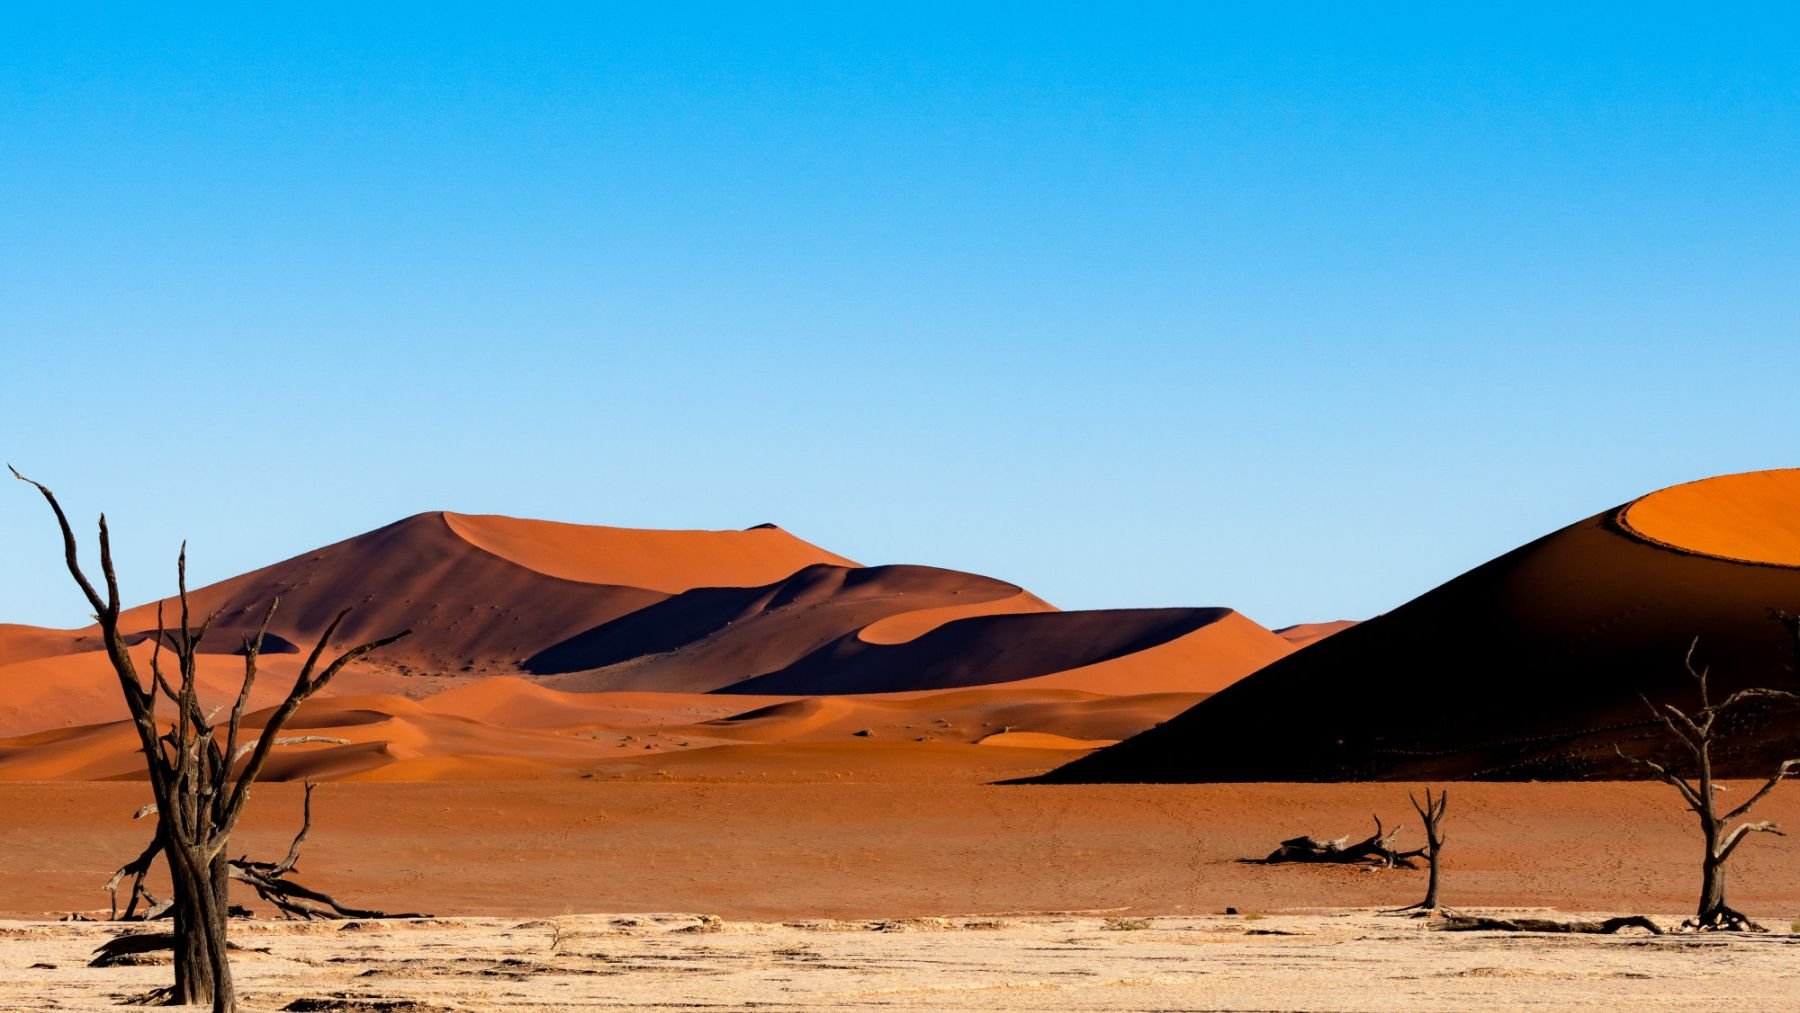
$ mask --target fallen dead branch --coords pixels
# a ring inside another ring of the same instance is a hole
[[[1375,834],[1355,843],[1348,843],[1348,835],[1330,841],[1320,841],[1307,835],[1282,841],[1279,847],[1264,858],[1240,860],[1250,864],[1315,863],[1374,865],[1380,867],[1414,869],[1418,866],[1412,861],[1426,854],[1426,848],[1403,851],[1394,850],[1392,844],[1401,827],[1397,825],[1391,829],[1385,829],[1379,817],[1374,816]]]
[[[278,862],[251,861],[246,855],[227,862],[230,879],[246,884],[287,917],[304,919],[381,918],[424,918],[430,915],[413,912],[392,913],[346,906],[328,894],[306,886],[289,878],[300,858],[300,851],[312,827],[310,800],[316,785],[308,782],[304,789],[302,824],[284,857]],[[171,903],[157,899],[142,886],[154,859],[162,852],[164,845],[160,831],[140,855],[117,870],[105,886],[112,898],[114,921],[154,920],[168,915]],[[124,914],[119,914],[117,896],[118,888],[129,877],[133,884]],[[155,806],[141,808],[134,818],[154,814]],[[231,915],[248,915],[248,909],[232,906]],[[137,911],[141,900],[145,910]]]
[[[1569,933],[1612,934],[1626,928],[1640,928],[1654,935],[1664,935],[1664,930],[1646,916],[1637,915],[1616,917],[1602,920],[1583,920],[1565,921],[1537,918],[1504,918],[1451,914],[1443,917],[1436,926],[1441,931],[1496,931],[1538,933]]]

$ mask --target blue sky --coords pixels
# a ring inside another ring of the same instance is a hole
[[[1229,604],[1270,625],[1379,612],[1524,541],[1653,488],[1710,474],[1795,464],[1796,351],[1800,351],[1800,71],[1794,14],[1768,9],[1510,7],[1474,14],[1432,7],[1250,9],[1183,5],[910,5],[880,13],[842,4],[514,9],[392,5],[252,13],[224,8],[7,10],[0,23],[0,456],[57,488],[76,515],[110,514],[130,598],[162,594],[177,541],[190,538],[195,577],[214,580],[431,508],[653,527],[741,527],[769,520],[862,562],[923,562],[1004,576],[1066,607]],[[65,626],[83,621],[40,504],[20,485],[0,498],[0,619]]]

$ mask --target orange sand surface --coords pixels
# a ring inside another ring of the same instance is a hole
[[[1620,516],[1623,526],[1649,540],[1685,551],[1741,561],[1800,567],[1800,469],[1784,469],[1719,476],[1666,488],[1629,503]]]
[[[513,518],[496,515],[465,515],[446,512],[442,516],[452,531],[475,546],[524,567],[558,578],[589,583],[629,586],[674,593],[702,586],[756,586],[773,582],[815,563],[857,567],[855,562],[826,551],[771,525],[747,530],[695,531],[630,529]]]
[[[904,564],[864,567],[768,525],[739,531],[664,531],[429,512],[192,591],[194,616],[217,615],[202,649],[208,669],[222,672],[277,598],[263,651],[271,666],[296,662],[344,607],[351,610],[337,633],[338,646],[410,630],[412,634],[361,663],[333,691],[421,698],[485,677],[528,675],[571,690],[805,696],[941,690],[1051,678],[1022,689],[1079,689],[1117,695],[1157,692],[1211,692],[1292,650],[1291,644],[1225,607],[1063,611],[1006,581],[942,568]],[[109,680],[95,627],[59,630],[0,625],[0,736],[105,722],[121,715],[94,692]],[[145,646],[158,636],[156,601],[126,610],[120,629],[128,644]],[[59,681],[79,687],[66,707],[55,697]]]
[[[1401,905],[1419,898],[1424,872],[1238,864],[1297,834],[1364,834],[1373,811],[1402,824],[1401,845],[1421,839],[1404,784],[1089,786],[999,786],[968,784],[752,784],[516,782],[504,783],[325,784],[314,794],[315,827],[300,866],[305,882],[358,904],[454,915],[674,910],[756,919],[895,917],[1083,910],[1113,914],[1168,914]],[[1667,786],[1643,783],[1473,784],[1452,785],[1443,895],[1452,906],[1528,905],[1575,910],[1682,912],[1696,899],[1699,849],[1691,819]],[[125,783],[6,783],[0,791],[0,910],[25,914],[103,907],[106,876],[141,848],[148,828],[129,817],[148,797],[144,785]],[[1784,927],[1800,910],[1800,843],[1758,835],[1732,858],[1732,903],[1768,924]],[[260,786],[232,852],[279,857],[298,820],[300,785]],[[1800,785],[1776,790],[1756,816],[1800,824]]]
[[[488,677],[417,699],[389,693],[336,693],[311,700],[290,721],[287,732],[343,741],[278,747],[265,776],[272,780],[470,780],[576,778],[717,781],[983,781],[1030,775],[1152,726],[1205,698],[1203,693],[1153,693],[1113,696],[1056,687],[987,687],[935,693],[803,698],[639,692],[565,693],[519,677]],[[82,679],[67,678],[67,657],[0,667],[14,681],[0,697],[0,726],[14,733],[0,741],[0,781],[141,778],[136,733],[125,720],[112,674],[98,662],[81,667]],[[226,699],[238,659],[202,657],[203,700]],[[297,661],[276,657],[252,700],[265,708],[276,703]],[[21,733],[53,706],[114,719]],[[247,714],[246,726],[259,727],[267,709]]]
[[[1277,635],[1291,643],[1297,648],[1306,646],[1357,625],[1358,620],[1336,620],[1327,622],[1305,623],[1281,628],[1274,631]]]
[[[1036,596],[1022,590],[1016,593],[987,600],[965,602],[953,605],[902,612],[874,622],[859,631],[858,638],[873,644],[896,644],[913,640],[953,620],[976,616],[1051,611],[1056,609]]]

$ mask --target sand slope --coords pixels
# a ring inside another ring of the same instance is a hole
[[[1293,650],[1288,642],[1228,608],[1063,612],[1014,584],[969,573],[912,564],[864,567],[767,525],[743,531],[651,531],[429,512],[192,592],[195,613],[219,613],[200,659],[206,705],[227,703],[241,671],[240,646],[271,600],[280,598],[254,703],[271,706],[290,684],[302,656],[340,607],[353,607],[337,645],[411,628],[414,635],[347,672],[304,714],[345,745],[283,753],[269,772],[273,778],[660,776],[755,776],[765,761],[790,772],[891,778],[908,765],[1010,776],[1046,770],[1072,754],[1141,730]],[[0,640],[0,779],[78,779],[133,775],[132,746],[116,684],[93,631],[3,626]],[[153,602],[127,611],[122,625],[142,665],[158,632]],[[911,694],[1006,684],[1003,698],[849,700],[852,695]],[[356,697],[354,720],[333,721],[325,713]],[[1001,742],[1015,746],[1001,766],[981,751]],[[775,709],[754,719],[716,723],[767,704]]]
[[[1319,642],[1224,690],[1175,720],[1053,773],[1061,781],[1309,780],[1408,777],[1573,778],[1638,774],[1613,752],[1661,749],[1662,738],[1645,719],[1638,693],[1691,705],[1694,691],[1680,664],[1691,639],[1700,637],[1699,659],[1713,667],[1715,694],[1753,685],[1800,689],[1794,670],[1794,644],[1768,611],[1800,609],[1800,568],[1741,562],[1644,539],[1620,521],[1638,516],[1666,539],[1694,536],[1710,549],[1768,544],[1779,556],[1786,530],[1774,525],[1760,542],[1766,517],[1800,512],[1800,470],[1695,483],[1589,518],[1507,554],[1381,616]],[[1800,726],[1790,708],[1751,719],[1740,745],[1717,757],[1727,771],[1755,774],[1791,752],[1790,739]],[[1748,508],[1740,498],[1748,488],[1758,499]]]
[[[1304,647],[1359,624],[1357,620],[1334,620],[1322,622],[1297,624],[1273,630],[1276,634],[1296,647]]]
[[[1111,696],[1058,688],[997,688],[891,696],[793,697],[629,692],[565,693],[524,678],[496,676],[468,683],[418,701],[389,693],[325,695],[306,704],[288,726],[292,732],[344,740],[278,748],[264,776],[269,780],[491,780],[577,778],[725,781],[816,780],[900,781],[924,779],[979,781],[1038,774],[1085,750],[1126,737],[1190,707],[1205,694],[1175,693]],[[41,691],[111,719],[26,733],[13,726],[0,741],[0,781],[141,779],[135,732],[124,719],[110,673],[100,666],[85,684],[45,683]],[[203,659],[203,701],[226,699],[234,685],[230,659]],[[284,686],[281,672],[271,672],[252,700],[265,708],[246,715],[246,728],[258,728]],[[1029,746],[1000,756],[985,751],[993,745]]]

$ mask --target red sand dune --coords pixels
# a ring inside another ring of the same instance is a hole
[[[706,587],[684,592],[561,642],[529,658],[524,667],[537,674],[560,675],[552,684],[569,689],[708,691],[732,688],[748,680],[787,669],[828,648],[854,655],[881,645],[865,640],[865,631],[897,619],[919,629],[943,626],[946,608],[972,613],[1051,608],[1012,584],[971,574],[925,566],[846,567],[818,564],[762,587]],[[889,625],[884,640],[906,629]],[[929,615],[915,623],[910,617],[921,611]]]
[[[1296,647],[1304,647],[1350,628],[1358,624],[1358,620],[1335,620],[1323,622],[1298,624],[1273,630],[1276,634]]]
[[[645,531],[430,512],[192,592],[195,614],[219,613],[200,661],[204,700],[227,703],[242,669],[236,653],[271,599],[280,598],[254,703],[271,705],[289,685],[302,657],[340,606],[353,606],[338,646],[411,627],[415,635],[353,668],[305,712],[307,720],[348,743],[283,751],[270,776],[432,778],[593,775],[602,759],[619,775],[668,776],[668,765],[711,778],[736,772],[762,749],[799,750],[836,773],[848,757],[862,776],[889,776],[882,765],[916,755],[929,769],[988,740],[1079,750],[1141,730],[1292,650],[1287,642],[1227,608],[1062,612],[1012,583],[924,565],[863,567],[767,525],[745,531]],[[65,631],[0,626],[0,737],[0,778],[85,778],[129,775],[131,744],[115,682],[92,629]],[[135,656],[146,660],[157,625],[154,603],[128,610],[123,623]],[[920,693],[989,685],[1006,686],[993,698]],[[355,697],[355,720],[328,717]],[[1004,769],[1013,772],[1031,750],[1016,750]]]
[[[1749,685],[1799,689],[1794,642],[1769,610],[1800,611],[1800,568],[1780,564],[1795,551],[1793,517],[1800,516],[1800,469],[1712,479],[1660,492],[1564,528],[1477,568],[1392,611],[1314,644],[1235,684],[1172,721],[1051,773],[1054,781],[1325,780],[1406,777],[1528,779],[1641,776],[1641,770],[1617,758],[1614,746],[1639,754],[1664,747],[1638,696],[1693,706],[1694,686],[1681,667],[1689,642],[1699,637],[1698,660],[1712,667],[1715,697]],[[1772,761],[1790,755],[1800,721],[1791,709],[1772,709],[1750,721],[1750,733],[1716,762],[1731,776],[1765,775]]]
[[[630,529],[484,515],[443,514],[447,527],[470,544],[516,564],[554,577],[585,583],[636,587],[673,594],[702,586],[755,586],[769,583],[820,562],[852,567],[858,564],[803,541],[773,525],[727,531]]]
[[[417,780],[587,777],[722,780],[803,780],[810,776],[884,781],[935,777],[960,764],[963,777],[976,780],[1040,772],[1098,741],[1116,741],[1181,711],[1203,697],[1201,693],[1113,697],[1068,690],[1015,691],[1003,688],[885,697],[770,698],[735,695],[650,693],[563,693],[516,677],[491,677],[418,701],[389,694],[324,696],[308,703],[288,725],[288,733],[346,740],[279,747],[269,765],[268,780]],[[123,719],[0,739],[0,780],[92,780],[142,777],[135,733]],[[1025,745],[1036,751],[992,758],[975,749],[982,744]],[[227,689],[208,676],[206,696],[218,699]],[[247,715],[246,727],[259,729],[267,708]],[[994,741],[995,734],[1028,736]]]
[[[1779,470],[1728,475],[1666,488],[1629,504],[1619,517],[1622,526],[1643,538],[1678,550],[1735,560],[1785,566],[1800,566],[1800,470]]]

